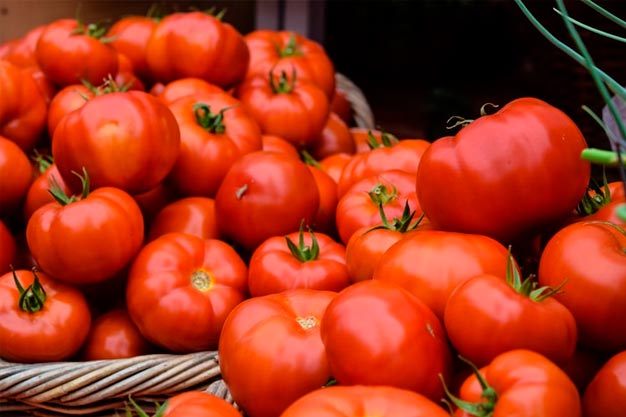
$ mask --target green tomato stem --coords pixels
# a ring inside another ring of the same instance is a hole
[[[19,308],[23,311],[31,314],[39,311],[43,308],[47,295],[45,290],[41,284],[35,268],[31,269],[34,276],[33,283],[26,288],[23,287],[18,278],[15,270],[11,264],[12,275],[15,285],[20,295],[18,302]]]

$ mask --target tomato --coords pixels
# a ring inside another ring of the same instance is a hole
[[[0,275],[10,271],[10,267],[17,259],[18,250],[16,238],[13,235],[11,231],[4,222],[0,218],[0,246],[2,249],[0,252]]]
[[[39,155],[36,159],[40,172],[31,183],[28,189],[23,205],[23,217],[26,223],[33,213],[40,207],[55,200],[53,196],[50,192],[51,185],[56,184],[66,195],[72,192],[65,183],[51,157],[47,160],[45,156]]]
[[[116,86],[123,91],[135,90],[146,91],[145,83],[137,76],[130,60],[123,54],[118,52],[118,71],[113,80]]]
[[[180,197],[173,188],[164,182],[161,182],[150,190],[137,194],[133,194],[132,196],[139,206],[144,218],[144,223],[147,233],[159,211],[163,209],[164,207]]]
[[[338,182],[342,171],[346,164],[352,159],[352,154],[341,153],[330,155],[320,160],[319,163],[326,173],[330,175],[337,184]]]
[[[366,417],[370,416],[385,417],[445,417],[449,415],[442,407],[422,395],[412,391],[390,386],[376,386],[354,385],[352,386],[331,386],[316,390],[303,396],[297,400],[282,413],[279,417]]]
[[[207,197],[187,197],[174,200],[161,209],[156,215],[149,228],[148,241],[151,241],[160,236],[170,232],[181,232],[191,234],[204,239],[219,239],[221,238],[218,226],[218,221],[215,211],[215,203],[214,199]]]
[[[336,113],[331,112],[321,133],[319,138],[315,139],[308,150],[314,158],[319,160],[336,153],[356,154],[356,145],[353,139],[348,126]]]
[[[565,306],[552,297],[561,288],[537,288],[535,277],[531,276],[522,280],[511,255],[508,259],[506,277],[489,274],[480,274],[468,279],[457,286],[450,295],[446,303],[444,313],[444,325],[450,342],[458,353],[478,366],[484,366],[500,354],[512,349],[529,349],[541,354],[557,364],[562,364],[573,356],[577,342],[577,330],[574,316]]]
[[[507,243],[522,240],[568,217],[585,193],[590,179],[590,164],[579,156],[586,147],[586,141],[576,124],[562,111],[539,99],[524,97],[510,102],[494,114],[480,117],[463,127],[456,135],[437,139],[423,155],[419,166],[416,185],[419,199],[428,217],[437,228],[453,231],[486,235]]]
[[[350,284],[345,262],[345,247],[326,234],[313,232],[305,233],[302,227],[300,231],[281,236],[270,237],[258,246],[252,254],[249,262],[248,287],[251,296],[260,296],[296,288],[307,288],[320,290],[339,291]]]
[[[283,71],[290,72],[294,70],[299,74],[299,78],[309,80],[318,86],[329,99],[333,97],[336,85],[334,64],[321,44],[307,37],[292,31],[282,31],[263,29],[257,29],[244,36],[250,52],[250,60],[246,76],[248,78],[258,75],[266,77],[269,72],[274,70],[279,73]]]
[[[20,147],[14,142],[7,138],[0,136],[0,217],[13,215],[20,207],[27,194],[29,188],[32,182],[32,169],[30,161],[28,157]]]
[[[548,241],[541,255],[539,262],[538,278],[540,285],[555,286],[565,282],[564,291],[554,295],[555,299],[561,302],[573,313],[578,327],[581,344],[594,350],[613,353],[626,349],[626,232],[620,227],[611,223],[592,221],[581,221],[566,226],[555,233]]]
[[[24,270],[15,270],[0,276],[0,339],[0,359],[16,362],[43,362],[67,360],[76,354],[88,335],[91,323],[91,314],[85,297],[78,289],[58,282],[46,273]]]
[[[297,231],[304,218],[304,224],[310,224],[318,211],[320,199],[319,192],[313,175],[303,162],[281,152],[257,151],[243,156],[234,163],[224,178],[215,197],[216,210],[220,231],[224,236],[240,245],[247,251],[252,251],[267,238]]]
[[[366,226],[375,226],[381,223],[381,208],[388,219],[401,218],[407,204],[410,211],[415,211],[417,216],[421,215],[421,209],[416,196],[414,184],[415,176],[400,170],[389,170],[363,178],[357,182],[339,198],[336,209],[336,224],[338,233],[342,242],[347,244],[352,235],[359,229]]]
[[[93,320],[89,334],[83,345],[81,352],[81,360],[119,359],[134,357],[147,354],[151,352],[151,347],[141,334],[131,319],[126,309],[122,308],[117,308],[106,312],[98,316]]]
[[[356,153],[361,153],[368,152],[374,148],[383,144],[384,137],[386,136],[389,141],[393,142],[397,142],[398,140],[395,136],[383,130],[366,128],[364,127],[350,127],[349,129],[356,147]]]
[[[75,191],[80,190],[80,183],[72,171],[80,172],[84,167],[89,174],[92,187],[96,188],[106,186],[117,187],[132,194],[144,192],[154,187],[170,173],[177,159],[180,147],[180,131],[176,120],[169,108],[156,98],[148,93],[140,91],[114,92],[94,97],[77,110],[62,118],[55,130],[52,140],[52,153],[60,173],[68,185]]]
[[[290,142],[279,136],[268,134],[262,134],[262,150],[269,151],[274,151],[283,152],[298,159],[301,158],[297,148]]]
[[[615,354],[608,359],[596,373],[584,392],[582,400],[583,406],[583,415],[587,417],[616,416],[621,414],[626,407],[626,349]]]
[[[241,417],[241,413],[229,402],[206,391],[187,391],[171,396],[160,408],[161,414],[157,414],[161,417]]]
[[[424,395],[434,401],[439,401],[444,394],[439,378],[440,374],[446,377],[451,375],[452,358],[441,322],[425,304],[398,285],[381,281],[366,280],[352,285],[341,291],[329,304],[323,317],[320,332],[326,351],[331,373],[340,385],[387,385],[412,390]]]
[[[309,169],[313,175],[320,195],[320,202],[319,207],[311,225],[312,229],[326,234],[334,238],[337,234],[336,229],[336,210],[338,202],[337,191],[337,185],[333,178],[323,170],[322,166],[316,163],[313,165],[306,163]]]
[[[239,83],[245,75],[250,57],[249,51],[242,34],[231,25],[207,13],[198,11],[172,13],[161,19],[152,32],[145,46],[146,59],[153,80],[166,83],[178,79],[188,77],[197,77],[226,89]]]
[[[268,73],[247,78],[236,89],[235,94],[258,123],[264,134],[272,134],[282,137],[301,149],[311,146],[318,139],[326,124],[330,110],[328,98],[318,86],[305,79],[297,78],[298,74],[294,71],[289,75],[285,72],[279,73],[272,71]]]
[[[187,77],[174,80],[162,86],[164,87],[154,94],[169,105],[178,99],[185,96],[192,95],[200,96],[206,93],[210,94],[217,93],[226,93],[221,87],[208,82],[200,78],[192,77]]]
[[[0,103],[0,135],[12,140],[25,152],[30,152],[39,142],[45,126],[47,111],[47,103],[33,78],[27,70],[16,66],[5,60],[0,60],[0,91],[2,91],[2,99]]]
[[[38,64],[48,79],[59,86],[63,87],[71,84],[79,84],[83,79],[94,85],[99,85],[109,76],[114,77],[118,70],[118,57],[117,52],[113,47],[102,40],[106,30],[96,24],[87,24],[71,18],[61,18],[47,24],[40,35],[35,50],[35,56]]]
[[[53,189],[56,201],[46,204],[35,211],[31,216],[26,226],[26,236],[29,249],[43,271],[63,282],[75,284],[84,284],[100,282],[111,278],[129,264],[143,244],[144,224],[140,209],[134,199],[127,193],[120,189],[112,187],[103,187],[90,192],[86,186],[81,195],[68,197],[61,190]]]
[[[576,387],[566,374],[552,362],[539,353],[524,349],[516,349],[500,354],[487,365],[466,379],[461,386],[459,399],[468,403],[456,409],[454,417],[467,417],[479,415],[498,417],[502,416],[547,417],[560,416],[581,417],[580,397]]]
[[[389,248],[381,257],[374,270],[373,279],[396,283],[408,290],[428,305],[443,323],[445,304],[453,290],[461,283],[481,273],[488,273],[505,277],[508,251],[500,242],[486,236],[434,230],[422,230],[407,235]]]
[[[351,126],[354,122],[354,111],[351,103],[346,92],[340,86],[336,86],[334,94],[331,101],[331,106],[332,112],[336,113],[346,125]]]
[[[167,179],[168,183],[183,196],[197,196],[214,197],[224,177],[234,163],[245,154],[262,149],[261,131],[253,118],[247,113],[238,100],[223,92],[188,95],[175,100],[169,107],[177,120],[181,137],[180,153]]]
[[[133,261],[129,271],[126,292],[127,308],[133,321],[147,340],[172,352],[185,353],[216,349],[224,321],[233,308],[246,298],[247,266],[237,252],[225,242],[215,239],[205,239],[189,234],[174,232],[160,236],[143,247]]]
[[[45,24],[43,25],[39,25],[27,31],[24,35],[17,39],[12,47],[11,47],[9,52],[3,58],[15,65],[24,68],[38,66],[35,54],[36,46],[40,36],[46,26]]]
[[[300,396],[323,386],[331,377],[324,347],[320,337],[320,328],[326,308],[337,293],[310,289],[295,289],[279,293],[250,298],[235,307],[224,323],[218,350],[222,376],[236,404],[250,417],[276,417]]]
[[[83,84],[73,84],[61,88],[54,96],[49,104],[47,116],[47,128],[49,136],[52,137],[57,126],[63,117],[69,113],[83,106],[98,93],[97,88]]]

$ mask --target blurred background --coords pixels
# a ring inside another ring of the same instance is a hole
[[[591,146],[607,148],[608,143],[603,131],[580,107],[584,104],[600,114],[603,102],[586,70],[547,41],[531,24],[512,0],[261,0],[181,1],[159,0],[171,10],[207,9],[212,6],[227,9],[224,19],[244,34],[258,28],[295,30],[321,43],[335,64],[337,71],[347,76],[363,91],[374,114],[377,126],[402,138],[424,138],[430,140],[452,133],[446,129],[446,120],[453,115],[476,118],[483,103],[489,102],[502,105],[519,96],[536,96],[563,110],[578,123]],[[78,9],[84,21],[112,21],[127,14],[145,14],[153,1],[55,0],[0,0],[0,42],[23,35],[29,29],[57,18],[75,16]],[[598,66],[622,84],[626,84],[625,44],[580,30]],[[557,4],[551,0],[526,0],[525,4],[537,18],[559,38],[572,45],[561,18],[553,9]],[[624,36],[624,29],[611,23],[579,0],[565,1],[571,16],[589,25]],[[626,0],[596,0],[599,5],[626,19]]]

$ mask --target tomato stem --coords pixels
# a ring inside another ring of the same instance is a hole
[[[306,262],[318,259],[320,250],[319,249],[319,244],[313,230],[309,228],[309,232],[311,236],[311,245],[307,246],[304,241],[304,220],[302,220],[300,226],[298,247],[288,236],[285,237],[287,245],[292,255],[301,262]]]
[[[383,184],[376,184],[368,193],[372,202],[378,206],[387,204],[394,200],[398,197],[397,188],[393,185],[391,193],[388,188],[388,187]]]
[[[225,132],[226,128],[224,124],[224,113],[235,106],[226,107],[221,109],[218,114],[212,113],[209,105],[201,102],[193,104],[193,109],[196,119],[196,120],[201,127],[210,133],[217,134],[221,134]]]
[[[292,70],[292,76],[290,81],[287,76],[286,71],[282,70],[279,78],[277,83],[274,77],[273,72],[273,67],[270,71],[269,76],[269,80],[272,91],[276,94],[288,94],[292,92],[295,88],[296,82],[296,72],[295,67]]]
[[[476,366],[469,360],[459,355],[459,358],[464,362],[470,366],[482,389],[481,397],[485,399],[482,402],[474,403],[462,400],[451,393],[447,387],[442,375],[439,373],[439,378],[441,382],[447,398],[460,409],[473,416],[480,417],[492,417],[498,397],[496,392],[487,382]]]
[[[18,302],[18,305],[21,310],[31,314],[39,311],[43,308],[47,295],[45,290],[41,284],[35,268],[31,269],[34,277],[33,283],[26,288],[23,287],[18,278],[15,270],[12,265],[10,267],[12,272],[14,283],[20,295]]]
[[[296,39],[295,33],[291,32],[287,43],[284,48],[277,47],[280,56],[281,58],[298,56],[302,55],[301,50],[300,52],[299,45]]]
[[[592,163],[599,164],[612,167],[617,167],[620,163],[626,166],[626,153],[622,152],[620,158],[617,152],[606,150],[594,148],[587,148],[582,150],[581,154],[581,158],[588,161]]]

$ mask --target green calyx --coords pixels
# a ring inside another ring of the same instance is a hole
[[[372,202],[377,206],[385,205],[394,200],[397,199],[398,195],[397,190],[395,186],[393,186],[391,191],[385,184],[376,184],[368,193],[369,196]]]
[[[292,76],[290,80],[287,76],[286,71],[282,70],[277,82],[273,74],[273,68],[269,74],[269,80],[270,86],[272,90],[275,94],[288,94],[292,92],[295,88],[296,84],[296,79],[297,75],[294,67],[292,70]]]
[[[31,158],[34,163],[36,168],[40,175],[46,172],[49,167],[54,163],[52,155],[48,154],[44,154],[40,153],[37,149],[35,149]]]
[[[521,275],[514,262],[514,258],[511,253],[511,249],[509,246],[506,269],[506,281],[517,293],[526,297],[536,302],[541,302],[550,297],[560,292],[567,281],[566,279],[555,288],[547,286],[539,287],[535,276],[531,274],[526,278],[522,280]]]
[[[451,393],[448,388],[441,374],[439,376],[442,385],[447,398],[458,408],[473,416],[480,417],[491,417],[494,413],[498,397],[497,393],[493,387],[489,386],[484,377],[473,363],[467,359],[459,355],[460,359],[471,367],[474,375],[475,375],[482,389],[481,397],[485,400],[475,403],[462,400]]]
[[[224,113],[234,106],[222,108],[217,114],[211,112],[210,105],[200,102],[193,105],[193,109],[197,123],[205,130],[210,133],[217,134],[225,133],[226,127],[224,124]]]
[[[384,207],[382,203],[378,203],[378,208],[381,219],[381,224],[375,226],[367,230],[368,232],[379,229],[385,229],[398,232],[403,233],[413,230],[419,225],[426,214],[422,213],[414,222],[415,211],[411,211],[407,200],[404,207],[402,215],[400,218],[394,217],[392,221],[389,221],[384,211]]]
[[[611,201],[611,195],[605,171],[603,168],[603,182],[602,186],[593,178],[591,178],[587,191],[577,206],[576,211],[581,216],[587,216],[596,212]]]
[[[288,237],[285,238],[288,247],[292,255],[301,262],[306,262],[316,260],[318,259],[320,250],[318,242],[313,230],[309,228],[309,232],[311,236],[311,245],[307,246],[304,241],[304,219],[300,225],[298,246]]]
[[[48,191],[58,203],[64,206],[86,198],[89,194],[90,190],[89,178],[86,170],[83,166],[83,176],[74,171],[71,172],[78,177],[81,182],[82,192],[79,198],[75,195],[68,196],[64,191],[60,185],[57,179],[52,174],[49,178],[49,187]]]
[[[380,142],[376,138],[371,130],[368,130],[368,141],[367,143],[370,149],[373,149],[387,147],[385,148],[391,147],[397,143],[398,139],[393,135],[385,131],[381,131],[381,135]]]
[[[302,55],[302,53],[297,42],[295,33],[292,32],[287,43],[284,48],[277,47],[278,53],[281,58],[300,56]]]
[[[23,287],[18,278],[15,270],[11,264],[12,273],[15,285],[20,295],[18,302],[18,305],[21,310],[28,313],[35,313],[41,310],[44,306],[47,295],[45,290],[41,284],[35,268],[32,269],[34,279],[32,284],[25,288]]]

